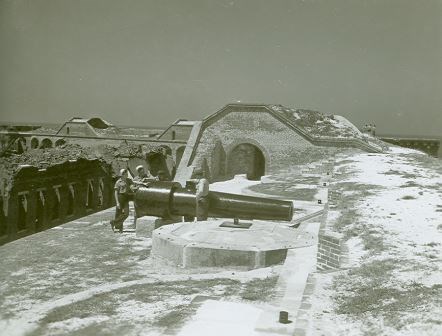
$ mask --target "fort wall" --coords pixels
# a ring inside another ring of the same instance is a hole
[[[193,163],[197,167],[204,167],[210,180],[218,180],[229,177],[229,159],[234,149],[241,144],[251,144],[262,152],[265,162],[265,174],[284,168],[292,164],[309,163],[334,151],[334,148],[317,146],[314,145],[285,124],[273,117],[269,112],[253,111],[229,112],[220,119],[203,128]]]
[[[43,170],[32,166],[23,166],[14,177],[12,188],[1,196],[0,225],[0,245],[8,242],[64,223],[110,207],[114,204],[112,171],[110,165],[97,160],[78,159],[49,167]]]

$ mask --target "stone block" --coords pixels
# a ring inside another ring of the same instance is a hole
[[[220,227],[222,220],[214,220],[195,223],[179,223],[163,226],[153,231],[152,238],[152,255],[168,260],[173,264],[187,268],[198,267],[213,267],[242,266],[250,269],[268,266],[281,263],[285,260],[288,248],[311,246],[315,242],[312,234],[305,232],[298,232],[289,228],[272,223],[264,222],[253,222],[251,229],[244,229]]]

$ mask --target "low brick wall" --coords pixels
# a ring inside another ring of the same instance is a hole
[[[332,180],[323,181],[328,190],[327,195],[327,202],[324,207],[324,212],[321,223],[321,226],[318,237],[317,268],[319,271],[326,271],[340,268],[347,260],[347,254],[348,250],[343,235],[335,231],[331,228],[328,219],[329,209],[331,210],[335,208],[340,196],[335,189]],[[326,165],[329,178],[333,177],[334,157],[328,160]]]
[[[344,247],[343,249],[342,235],[332,232],[322,231],[324,232],[320,232],[318,242],[317,267],[320,270],[325,270],[336,269],[340,267],[343,257]]]

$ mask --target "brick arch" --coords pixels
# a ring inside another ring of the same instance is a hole
[[[53,147],[53,143],[51,139],[49,138],[45,138],[41,141],[40,146],[40,148],[51,148]]]
[[[159,147],[164,149],[166,153],[166,154],[171,155],[172,155],[172,150],[170,146],[163,144],[159,146]]]
[[[235,141],[228,145],[226,149],[227,157],[226,163],[227,165],[226,170],[229,176],[233,177],[236,174],[246,174],[249,179],[258,179],[265,174],[268,169],[269,163],[269,154],[263,146],[253,139],[236,139]]]
[[[254,139],[250,138],[240,137],[241,138],[237,138],[228,144],[223,143],[224,148],[226,153],[227,158],[230,154],[233,149],[240,144],[242,144],[247,143],[255,146],[256,147],[263,153],[265,161],[265,169],[267,172],[269,165],[270,167],[270,154],[266,147],[264,146],[259,142]]]
[[[40,142],[39,144],[39,139],[36,137],[32,137],[30,141],[30,147],[31,149],[35,149],[39,148]]]
[[[55,141],[55,147],[58,147],[63,145],[66,144],[66,140],[64,139],[59,139]]]

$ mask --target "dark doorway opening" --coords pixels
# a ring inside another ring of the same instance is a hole
[[[245,143],[236,146],[230,153],[228,159],[228,172],[231,177],[238,174],[246,174],[247,178],[251,180],[259,180],[265,173],[265,159],[263,154],[261,150],[257,147],[251,144]]]
[[[17,225],[18,231],[21,231],[26,229],[27,225],[27,195],[25,194],[22,194],[18,195],[18,221]]]
[[[103,179],[100,179],[99,182],[98,190],[97,201],[97,205],[98,207],[102,207],[104,204],[104,183]]]
[[[92,209],[94,206],[94,193],[92,181],[88,181],[87,193],[86,208],[88,209]]]
[[[53,202],[51,210],[51,219],[54,220],[59,219],[60,215],[60,203],[59,192],[58,188],[54,188]]]
[[[75,194],[74,187],[73,185],[69,185],[68,187],[67,196],[67,216],[70,216],[74,214],[74,210]]]
[[[52,148],[52,141],[50,139],[46,138],[44,139],[43,139],[40,145],[40,147],[41,149]]]
[[[55,146],[58,147],[62,146],[62,145],[66,144],[66,141],[63,139],[59,139],[55,142]]]
[[[176,166],[174,161],[171,155],[171,149],[166,146],[162,146],[157,150],[147,153],[147,159],[150,169],[151,174],[154,176],[158,176],[162,175],[162,180],[172,180],[175,173]]]
[[[36,138],[32,138],[31,141],[31,149],[35,149],[39,147],[39,140]]]
[[[7,233],[6,217],[4,211],[4,206],[3,199],[4,198],[0,197],[0,237],[5,236]]]
[[[36,211],[35,224],[35,228],[37,232],[42,230],[44,227],[45,208],[46,200],[46,193],[42,190],[38,192],[36,202]]]

